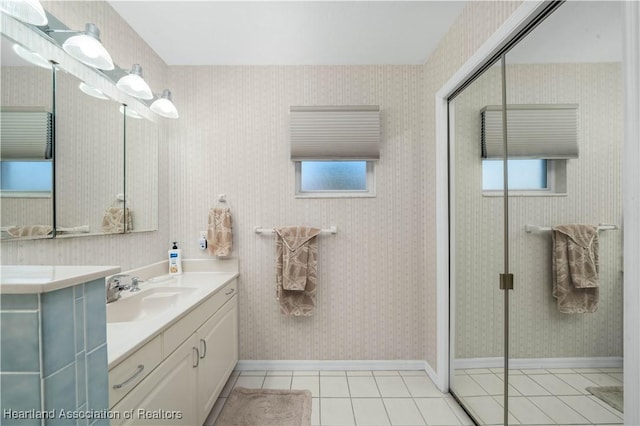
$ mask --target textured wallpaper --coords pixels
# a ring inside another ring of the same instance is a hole
[[[429,213],[423,207],[422,153],[424,148],[420,125],[423,114],[421,66],[321,66],[245,67],[170,67],[170,76],[181,99],[189,99],[181,107],[182,119],[171,123],[169,135],[173,205],[171,211],[171,237],[183,243],[186,257],[204,256],[196,247],[198,231],[206,229],[208,209],[217,205],[216,194],[225,193],[233,213],[234,253],[240,260],[239,296],[240,308],[240,359],[423,359],[427,342],[423,337],[426,324],[424,302],[426,283],[421,273],[424,224]],[[295,199],[295,167],[289,157],[288,114],[290,105],[355,105],[380,104],[382,135],[381,159],[375,165],[376,198],[343,199]],[[275,295],[275,241],[272,235],[256,235],[253,230],[254,226],[273,227],[286,225],[337,226],[338,234],[320,236],[319,249],[317,312],[312,318],[285,318],[280,315]]]
[[[597,313],[576,315],[560,314],[551,292],[551,233],[527,234],[524,229],[526,224],[545,226],[567,223],[608,223],[622,225],[621,184],[622,105],[620,63],[591,64],[511,65],[507,66],[507,91],[509,104],[578,103],[578,124],[579,158],[567,160],[567,197],[511,197],[510,202],[510,268],[515,277],[515,288],[510,297],[510,351],[513,358],[622,356],[622,238],[620,230],[600,232],[600,305]],[[498,289],[498,276],[503,267],[503,198],[482,196],[482,168],[480,154],[480,109],[487,104],[500,104],[500,69],[494,67],[455,99],[456,213],[456,264],[456,358],[494,357],[503,354],[503,292]]]

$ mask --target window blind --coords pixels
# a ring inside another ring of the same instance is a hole
[[[45,159],[52,159],[53,126],[53,118],[51,113],[43,110],[24,109],[1,110],[0,115],[0,157],[2,160]]]
[[[375,160],[380,158],[380,106],[290,106],[290,127],[291,159],[295,161],[310,160]]]
[[[553,105],[507,105],[507,132],[508,154],[509,158],[551,159],[578,158],[577,123],[577,104],[555,104]],[[503,137],[502,106],[486,106],[481,111],[481,132],[482,158],[494,158],[498,159],[503,157]]]

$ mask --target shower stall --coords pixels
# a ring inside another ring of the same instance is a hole
[[[623,322],[621,157],[623,136],[621,9],[619,2],[558,2],[449,98],[450,273],[450,391],[478,424],[622,424]],[[579,249],[582,257],[572,257]]]

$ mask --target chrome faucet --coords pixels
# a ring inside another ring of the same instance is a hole
[[[132,277],[131,280],[130,292],[136,292],[140,291],[139,284],[140,282],[144,282],[144,280],[143,280],[138,277]]]
[[[128,278],[129,276],[125,274],[117,274],[110,277],[107,282],[106,298],[106,302],[109,303],[113,302],[117,300],[121,297],[121,291],[130,289],[132,287],[129,285],[124,285],[120,282],[124,278]]]

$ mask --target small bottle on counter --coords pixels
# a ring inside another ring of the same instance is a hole
[[[173,246],[172,249],[168,251],[169,261],[169,275],[175,275],[182,274],[182,258],[181,249],[178,249],[177,242],[173,242]]]

